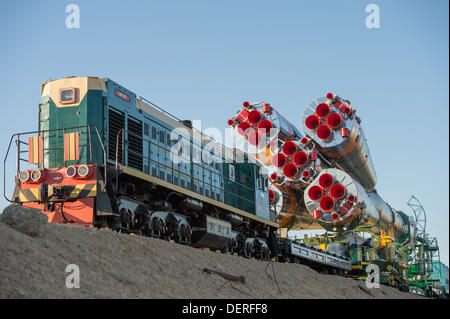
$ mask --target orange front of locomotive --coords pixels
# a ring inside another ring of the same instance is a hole
[[[69,223],[88,226],[93,224],[95,208],[95,202],[97,194],[97,165],[73,165],[66,167],[50,169],[37,169],[23,170],[18,174],[16,186],[13,197],[13,201],[17,202],[24,206],[38,209],[47,216],[49,223]]]

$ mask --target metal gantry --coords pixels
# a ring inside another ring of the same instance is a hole
[[[417,230],[417,234],[415,243],[407,262],[407,279],[408,277],[411,292],[418,293],[424,295],[433,295],[433,286],[441,290],[439,283],[441,282],[441,268],[439,248],[437,238],[429,236],[426,231],[426,214],[425,210],[418,199],[413,194],[407,204],[410,206],[414,213]],[[432,283],[438,283],[438,285],[434,284]]]

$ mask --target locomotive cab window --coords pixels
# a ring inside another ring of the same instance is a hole
[[[63,104],[68,104],[75,103],[76,101],[76,89],[74,88],[66,88],[60,90],[60,103]]]

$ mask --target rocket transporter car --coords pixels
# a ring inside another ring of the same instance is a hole
[[[67,77],[42,84],[37,131],[13,134],[4,162],[5,168],[14,145],[17,165],[14,191],[11,198],[4,192],[5,198],[14,203],[38,209],[47,216],[49,222],[110,228],[118,231],[168,239],[181,243],[239,254],[245,257],[266,260],[276,257],[281,261],[304,263],[316,269],[340,273],[351,273],[354,268],[352,256],[281,237],[279,229],[324,229],[342,234],[361,229],[390,238],[396,243],[394,254],[415,244],[415,224],[407,215],[390,207],[375,191],[376,174],[361,125],[361,121],[348,101],[330,93],[311,102],[304,111],[301,132],[268,103],[244,103],[241,109],[227,122],[234,130],[238,148],[228,149],[197,131],[188,120],[181,120],[108,78],[86,77]],[[186,147],[190,152],[178,152],[176,144]]]

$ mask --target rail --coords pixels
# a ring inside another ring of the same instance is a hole
[[[87,125],[83,126],[76,126],[72,127],[55,129],[32,131],[20,133],[16,133],[11,136],[3,164],[3,195],[6,200],[12,203],[13,201],[6,196],[6,171],[7,161],[14,141],[17,149],[16,154],[17,157],[16,162],[16,174],[19,174],[21,170],[21,162],[27,162],[29,161],[21,157],[21,154],[29,152],[29,148],[25,150],[21,148],[21,144],[28,146],[28,143],[24,142],[21,138],[38,136],[42,136],[42,151],[43,157],[48,156],[49,151],[53,151],[64,150],[64,146],[60,147],[51,147],[45,148],[45,140],[52,138],[64,138],[64,134],[67,132],[73,133],[78,129],[79,134],[87,134],[87,143],[79,145],[80,148],[84,147],[88,148],[89,154],[89,164],[93,164],[92,147],[92,134],[91,130],[93,129],[102,149],[103,154],[104,176],[105,186],[107,182],[107,176],[106,172],[107,166],[107,162],[106,151],[98,129],[93,125]],[[45,167],[45,159],[37,165],[42,165],[42,169],[48,168],[50,167]],[[57,132],[63,132],[63,135],[58,135]],[[64,160],[64,166],[66,166],[66,160]],[[82,129],[86,129],[85,133]],[[60,145],[57,142],[56,145]]]

